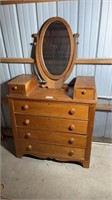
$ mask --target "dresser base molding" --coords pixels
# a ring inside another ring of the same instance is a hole
[[[73,159],[75,160],[72,159],[64,158],[56,156],[57,157],[51,156],[46,156],[41,154],[35,153],[37,154],[33,153],[31,154],[24,154],[25,157],[26,156],[35,157],[36,158],[44,160],[49,160],[63,162],[68,163],[81,164],[81,166],[83,166],[85,168],[89,168],[90,166],[90,161],[83,160],[79,159]],[[15,155],[17,156],[15,157],[20,158],[24,157],[23,156],[23,155],[20,155],[20,153]]]
[[[83,166],[85,168],[89,168],[90,166],[90,161],[83,160],[79,159],[73,159],[75,160],[72,159],[64,158],[56,156],[57,157],[51,156],[46,156],[41,154],[35,153],[37,154],[33,153],[31,154],[32,153],[28,154],[20,154],[20,152],[18,153],[16,153],[16,157],[18,158],[22,158],[24,156],[28,156],[33,157],[44,160],[49,160],[63,162],[68,163],[81,164],[81,166]]]
[[[84,167],[87,168],[89,168],[89,165],[90,161],[85,160],[85,149],[72,148],[68,147],[64,147],[64,148],[57,145],[44,144],[44,143],[31,142],[30,144],[33,144],[32,151],[31,149],[29,150],[27,149],[29,142],[25,142],[20,140],[21,141],[17,141],[16,146],[16,157],[18,158],[22,158],[24,156],[32,156],[41,159],[49,159],[54,161],[65,162],[79,163],[80,164]],[[69,155],[70,151],[72,154],[74,151],[74,155]],[[54,153],[52,150],[55,148]],[[57,153],[57,150],[59,150],[59,153]],[[34,150],[33,148],[34,146]],[[61,152],[60,150],[61,148]]]

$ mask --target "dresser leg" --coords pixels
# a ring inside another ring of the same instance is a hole
[[[89,168],[89,166],[90,162],[88,161],[83,161],[82,165],[83,165],[84,168]]]
[[[18,158],[22,158],[23,155],[21,154],[22,153],[16,150],[16,157]]]
[[[23,155],[22,150],[20,147],[19,143],[20,142],[16,140],[14,141],[15,145],[15,154],[17,158],[22,158]]]
[[[17,158],[22,158],[22,155],[16,155]]]

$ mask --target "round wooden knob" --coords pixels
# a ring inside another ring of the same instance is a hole
[[[28,139],[31,135],[31,133],[27,133],[25,136],[25,138],[27,138]]]
[[[69,128],[72,132],[73,129],[74,131],[75,125],[73,124],[72,125],[71,124]]]
[[[70,110],[69,113],[69,114],[73,115],[75,113],[75,109],[74,108]]]
[[[74,138],[70,138],[69,141],[70,144],[73,144],[74,142]]]
[[[73,156],[74,155],[74,151],[72,150],[71,151],[70,149],[69,156]]]
[[[83,95],[86,94],[86,90],[82,90],[82,93]]]
[[[29,118],[28,120],[27,118],[24,123],[26,125],[28,125],[30,122]]]
[[[29,144],[26,148],[27,151],[30,151],[32,148],[31,144],[30,146]]]
[[[18,89],[16,85],[15,87],[14,85],[13,90],[17,90]]]
[[[22,110],[27,110],[29,108],[28,105],[24,105],[22,108],[24,109]]]

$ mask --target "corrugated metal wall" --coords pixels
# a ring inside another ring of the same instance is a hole
[[[79,33],[80,35],[78,40],[79,44],[77,50],[77,57],[84,58],[112,58],[112,0],[75,0],[73,1],[61,2],[39,3],[28,4],[20,5],[0,6],[0,57],[31,57],[32,51],[32,46],[33,38],[30,36],[34,33],[37,33],[40,29],[43,23],[49,18],[55,16],[59,16],[65,19],[70,25],[73,33]],[[112,66],[79,65],[74,67],[74,69],[71,75],[68,80],[69,81],[74,77],[78,75],[86,75],[95,76],[98,96],[108,97],[112,97]],[[0,64],[0,75],[2,87],[1,93],[2,97],[5,97],[7,93],[7,86],[6,82],[12,78],[20,74],[27,73],[33,73],[31,65],[27,64]],[[112,113],[100,112],[96,112],[95,124],[94,135],[97,136],[112,137],[112,129],[111,125],[112,117]],[[1,112],[1,119],[3,127],[11,127],[9,111],[7,105],[2,105]],[[108,100],[99,100],[109,105],[110,101]]]

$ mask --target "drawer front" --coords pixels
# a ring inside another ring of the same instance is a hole
[[[12,84],[8,85],[9,93],[10,94],[25,94],[25,89],[24,85],[20,85],[14,84],[11,85]]]
[[[26,75],[22,74],[24,75],[20,75],[15,78],[12,80],[8,82],[9,95],[12,94],[20,94],[18,95],[22,94],[26,95],[30,92],[38,85],[37,76],[35,75],[28,75],[24,74]]]
[[[43,117],[39,117],[32,115],[24,115],[16,114],[16,125],[19,126],[30,127],[34,128],[34,127],[41,130],[49,130],[54,131],[69,132],[74,133],[87,134],[87,131],[88,121],[79,121],[64,119],[53,118]]]
[[[81,99],[92,99],[90,100],[94,99],[94,90],[88,89],[77,89],[75,92],[75,97]]]
[[[28,129],[18,128],[17,127],[18,139],[35,140],[39,142],[52,143],[62,145],[73,147],[77,147],[84,148],[86,147],[86,136],[81,135],[77,135],[70,133],[55,132],[51,131],[45,131]]]
[[[52,144],[45,144],[32,141],[24,141],[20,140],[22,141],[18,141],[18,143],[20,151],[22,150],[24,154],[26,154],[38,156],[42,157],[42,155],[45,157],[53,157],[51,158],[60,157],[72,159],[84,159],[85,155],[85,149],[76,148],[64,147]]]
[[[72,104],[56,103],[38,102],[20,101],[14,101],[14,111],[18,113],[31,114],[35,114],[41,116],[61,117],[66,118],[71,118],[76,119],[87,120],[88,118],[88,113],[89,107],[88,105]]]

